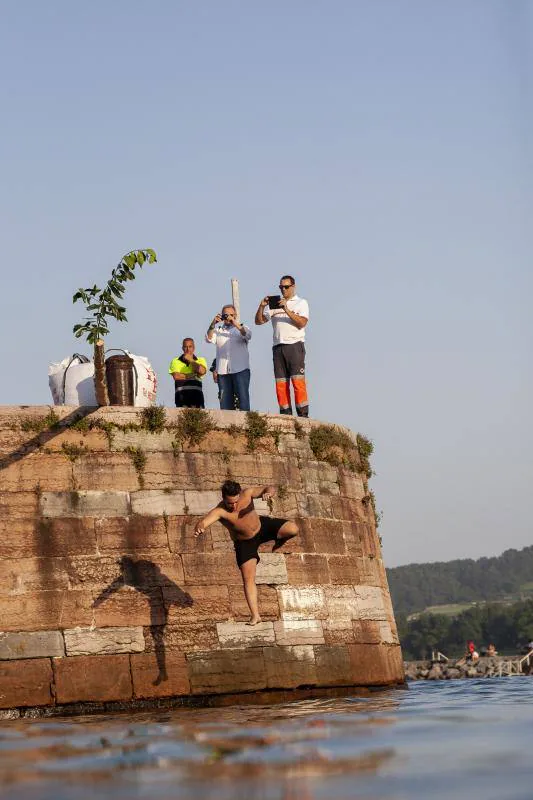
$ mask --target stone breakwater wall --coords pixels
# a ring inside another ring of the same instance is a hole
[[[315,427],[327,433],[320,423],[272,415],[250,416],[240,412],[208,412],[212,430],[197,430],[198,419],[186,420],[179,409],[166,409],[159,432],[148,430],[139,411],[132,408],[94,408],[0,407],[0,708],[53,707],[67,709],[70,704],[133,704],[147,700],[263,693],[307,687],[385,686],[404,682],[403,664],[365,471],[353,434],[343,431],[352,446],[348,458],[335,446],[319,462],[310,444]],[[299,520],[300,535],[274,554],[265,545],[257,573],[262,624],[247,627],[248,612],[229,534],[219,523],[197,539],[193,534],[196,521],[220,500],[219,485],[229,477],[247,485],[275,484],[280,489],[271,506],[257,500],[257,511]]]
[[[466,662],[462,659],[445,662],[419,661],[404,662],[405,676],[408,681],[419,680],[446,680],[462,678],[478,678],[497,677],[509,674],[508,669],[502,667],[512,662],[516,662],[515,672],[518,673],[518,663],[523,656],[503,656],[481,657],[476,663]],[[522,674],[529,674],[529,664],[522,667]]]

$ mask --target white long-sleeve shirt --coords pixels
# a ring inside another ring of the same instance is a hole
[[[244,325],[245,333],[244,337],[234,326],[227,326],[222,323],[218,323],[211,332],[206,335],[206,341],[216,345],[216,369],[218,374],[223,375],[240,372],[249,368],[249,361],[248,344],[252,335],[250,329]]]

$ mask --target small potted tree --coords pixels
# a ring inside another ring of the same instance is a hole
[[[134,280],[136,266],[142,268],[146,263],[151,264],[157,261],[155,250],[147,249],[131,251],[124,256],[113,270],[110,279],[103,290],[95,285],[91,288],[80,289],[73,295],[73,304],[81,300],[90,314],[82,324],[78,324],[73,327],[73,332],[76,338],[85,337],[88,342],[93,345],[95,372],[94,376],[96,400],[99,406],[109,405],[109,396],[106,375],[104,341],[103,337],[109,333],[108,320],[113,319],[120,321],[127,321],[126,308],[119,304],[118,300],[122,300],[127,281]]]

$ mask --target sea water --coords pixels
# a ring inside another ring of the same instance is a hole
[[[406,689],[384,691],[370,696],[301,701],[266,707],[239,706],[217,709],[192,709],[61,719],[9,721],[0,724],[0,797],[15,800],[87,800],[97,797],[106,800],[199,800],[335,800],[345,798],[416,800],[463,798],[490,800],[531,800],[533,796],[533,677],[518,676],[505,678],[413,683]]]

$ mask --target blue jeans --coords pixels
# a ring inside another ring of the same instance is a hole
[[[249,387],[250,381],[250,368],[242,371],[225,375],[218,375],[218,384],[220,392],[220,406],[221,410],[232,410],[235,408],[234,401],[234,396],[238,398],[239,409],[243,411],[250,411]]]

